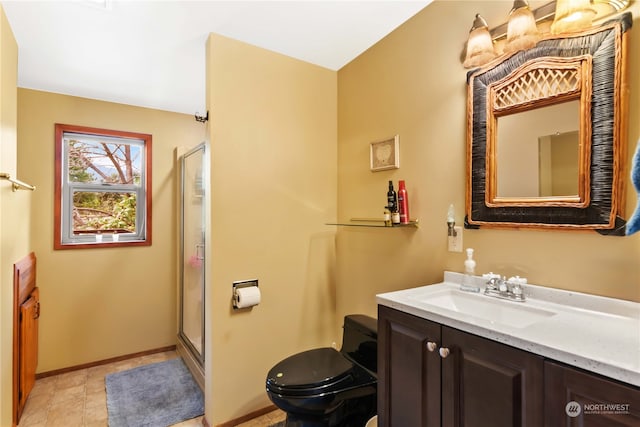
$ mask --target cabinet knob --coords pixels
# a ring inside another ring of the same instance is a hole
[[[434,352],[437,347],[437,343],[430,341],[428,341],[426,345],[429,352]]]
[[[439,353],[442,358],[447,358],[445,357],[449,356],[450,352],[449,348],[443,347],[442,346],[439,350]]]

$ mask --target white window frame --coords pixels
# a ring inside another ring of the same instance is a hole
[[[56,225],[54,229],[55,248],[60,249],[146,245],[151,245],[151,194],[150,190],[151,170],[151,135],[67,125],[56,124],[56,160],[56,178]],[[140,147],[141,159],[140,181],[138,184],[96,183],[73,182],[69,180],[69,146],[67,142],[69,138],[90,142],[108,142],[120,144],[127,144]],[[74,234],[73,223],[73,196],[75,192],[122,193],[133,193],[136,197],[136,218],[135,233],[119,233],[116,240],[111,233],[100,234],[101,238],[96,235],[100,233]]]

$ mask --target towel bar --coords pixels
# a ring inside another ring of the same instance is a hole
[[[8,181],[12,183],[12,188],[14,192],[20,189],[22,189],[34,191],[36,187],[28,184],[16,179],[11,178],[11,175],[8,173],[0,173],[0,179],[3,179]]]

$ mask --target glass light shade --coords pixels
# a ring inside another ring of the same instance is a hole
[[[469,34],[466,51],[466,56],[463,65],[466,68],[470,68],[486,64],[497,56],[494,47],[492,38],[489,32],[487,22],[478,14],[477,14]]]
[[[557,34],[581,30],[590,27],[596,12],[591,6],[590,0],[557,0],[554,22],[551,26],[551,34]]]
[[[537,27],[534,16],[527,2],[522,0],[516,0],[511,11],[507,27],[507,38],[504,50],[505,53],[531,48],[535,46],[537,42],[541,39],[541,35]]]

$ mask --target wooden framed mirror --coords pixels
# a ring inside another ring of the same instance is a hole
[[[466,228],[499,227],[596,230],[604,234],[624,234],[624,177],[627,131],[627,112],[626,51],[628,32],[632,23],[631,13],[626,13],[600,26],[584,32],[545,38],[533,48],[513,54],[496,65],[468,72]]]

